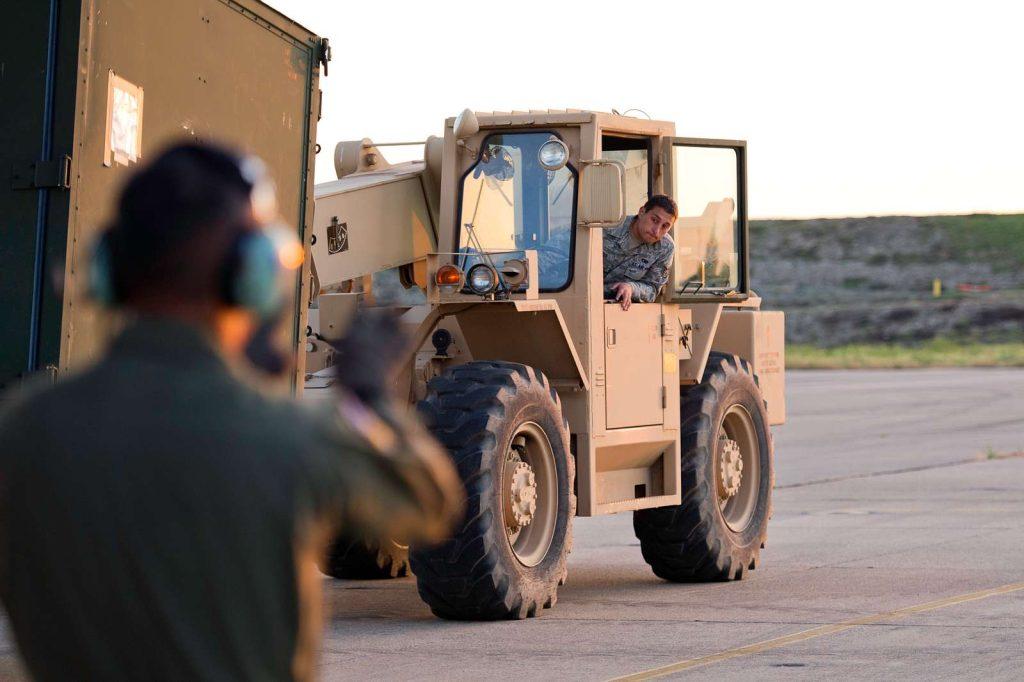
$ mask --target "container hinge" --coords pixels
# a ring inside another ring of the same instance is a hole
[[[328,64],[332,58],[331,48],[329,42],[329,38],[321,38],[319,42],[319,51],[318,58],[319,62],[323,67],[323,72],[325,77],[328,76]]]
[[[666,316],[662,313],[659,317],[659,335],[662,337],[666,336],[667,331],[666,326]]]
[[[19,384],[24,385],[40,384],[46,382],[51,385],[56,383],[59,371],[57,365],[49,364],[42,368],[35,370],[20,373],[15,379]],[[13,382],[3,387],[6,388],[12,387],[15,385]]]
[[[27,190],[47,188],[69,189],[71,185],[71,158],[68,154],[54,160],[44,160],[26,163],[18,163],[12,164],[11,175],[11,188],[15,190]]]
[[[661,388],[661,405],[663,410],[667,408],[667,390],[664,384]]]

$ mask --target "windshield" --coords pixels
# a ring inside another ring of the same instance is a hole
[[[463,178],[459,234],[459,251],[470,255],[481,251],[501,251],[538,250],[539,284],[541,290],[559,290],[568,285],[570,278],[576,184],[576,172],[569,164],[556,171],[547,171],[540,165],[538,154],[541,144],[558,137],[548,132],[492,134],[485,139],[478,161]],[[464,262],[462,266],[467,268],[474,263]],[[477,260],[469,256],[466,261]]]

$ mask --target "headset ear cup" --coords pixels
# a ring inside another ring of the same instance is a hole
[[[279,287],[280,265],[276,246],[271,238],[261,231],[251,231],[240,236],[232,249],[225,271],[225,299],[228,304],[242,307],[252,312],[262,319],[267,319],[276,313],[282,303],[282,292]]]
[[[100,237],[94,247],[90,263],[89,278],[89,291],[93,299],[105,307],[112,307],[118,303],[113,273],[113,256],[110,241],[110,234],[107,230]]]

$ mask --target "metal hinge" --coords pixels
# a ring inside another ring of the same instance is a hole
[[[667,409],[667,390],[664,384],[661,388],[661,400],[662,410]]]
[[[329,42],[329,38],[321,38],[319,44],[319,51],[318,58],[319,62],[323,67],[323,72],[325,77],[328,76],[328,64],[331,60],[332,56],[331,49]]]
[[[680,341],[685,348],[689,348],[689,339],[690,335],[694,330],[694,326],[691,324],[686,324],[682,326]]]
[[[15,190],[28,190],[46,188],[69,189],[71,185],[71,158],[68,154],[54,160],[42,160],[33,162],[12,164],[11,175],[11,188]]]
[[[57,365],[49,364],[38,370],[22,372],[15,378],[16,384],[13,382],[4,386],[4,388],[13,387],[20,384],[37,385],[42,385],[44,382],[52,385],[56,382],[59,371]]]
[[[663,314],[659,314],[659,335],[662,337],[666,336],[667,332],[666,325],[666,316]]]

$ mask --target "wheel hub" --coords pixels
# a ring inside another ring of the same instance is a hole
[[[516,533],[533,521],[537,505],[537,487],[536,478],[532,467],[518,458],[508,462],[505,469],[505,483],[504,488],[508,495],[505,507],[505,521],[510,533]]]
[[[719,471],[718,483],[720,498],[725,499],[731,498],[739,492],[742,480],[743,463],[741,450],[738,443],[731,439],[724,437],[720,440]]]

